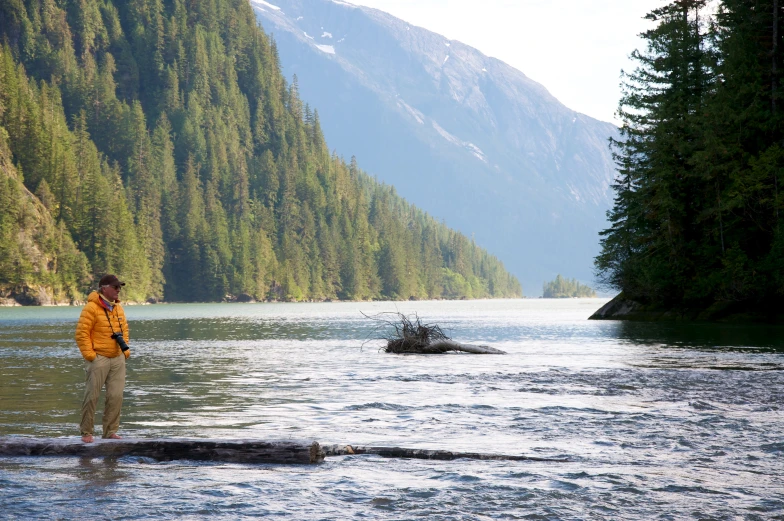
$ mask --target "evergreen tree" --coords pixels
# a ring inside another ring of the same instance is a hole
[[[72,239],[85,257],[92,278],[113,271],[127,281],[126,299],[213,301],[244,293],[258,299],[418,298],[443,296],[442,269],[463,278],[450,296],[520,296],[519,283],[505,272],[499,261],[405,202],[361,171],[354,158],[349,164],[327,149],[317,112],[300,99],[296,77],[290,85],[282,78],[276,44],[258,27],[251,7],[245,0],[186,2],[182,0],[81,0],[65,2],[0,3],[0,34],[7,43],[0,54],[0,125],[7,130],[9,156],[26,188],[37,195],[58,225],[50,235],[72,275],[59,279],[87,290],[90,282],[79,275],[68,241]],[[34,267],[20,264],[24,256],[10,242],[12,217],[4,223],[2,265],[10,273],[29,273]],[[7,199],[18,187],[2,192]],[[11,281],[0,279],[0,290]]]
[[[543,285],[543,298],[563,298],[584,297],[595,298],[596,294],[594,290],[588,286],[581,284],[575,279],[567,279],[558,274],[554,280]]]
[[[643,35],[648,41],[647,52],[633,54],[641,66],[629,78],[619,112],[624,121],[621,140],[614,143],[618,171],[615,206],[610,214],[611,227],[603,232],[602,251],[596,260],[597,272],[605,284],[623,291],[627,297],[652,305],[704,308],[718,302],[743,302],[746,306],[766,308],[784,295],[784,244],[781,233],[782,198],[779,190],[784,162],[780,80],[782,7],[777,0],[754,2],[723,0],[709,25],[703,17],[703,2],[680,0],[652,12],[648,17],[659,25]]]
[[[631,56],[640,64],[633,73],[625,75],[624,92],[618,113],[622,120],[621,139],[612,142],[618,170],[615,186],[616,196],[614,208],[608,215],[612,227],[602,233],[602,252],[597,258],[597,269],[600,280],[641,300],[664,302],[682,300],[695,269],[692,252],[701,231],[695,226],[699,208],[694,196],[700,180],[693,161],[694,154],[704,145],[701,121],[704,101],[712,76],[704,49],[705,31],[700,14],[705,2],[701,0],[678,0],[650,13],[646,18],[659,24],[643,34],[648,46],[645,52],[635,51]]]

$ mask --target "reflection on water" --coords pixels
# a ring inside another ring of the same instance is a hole
[[[693,324],[678,322],[652,323],[636,322],[616,322],[617,326],[616,334],[619,339],[625,340],[633,344],[658,345],[670,347],[704,348],[751,349],[758,351],[779,352],[784,351],[784,328],[780,326],[766,325],[762,324],[758,325],[718,324],[701,323]]]
[[[371,444],[566,457],[571,463],[497,462],[418,462],[358,456],[331,459],[318,467],[242,466],[183,462],[161,463],[125,458],[116,461],[45,458],[0,460],[0,502],[18,519],[89,516],[99,502],[108,518],[226,518],[264,516],[297,519],[388,518],[478,519],[512,517],[538,519],[772,519],[784,510],[784,418],[781,407],[784,396],[784,328],[760,326],[625,323],[585,321],[601,303],[594,300],[518,301],[129,306],[132,349],[121,429],[125,435],[318,440],[325,443]],[[72,336],[78,308],[26,309],[0,309],[0,435],[76,436],[84,373]],[[504,356],[397,356],[380,353],[373,323],[360,314],[399,310],[441,325],[457,340],[494,345],[510,353]]]
[[[83,483],[84,488],[98,494],[111,494],[113,489],[127,480],[129,476],[129,472],[115,459],[106,459],[81,457],[76,459],[78,462],[78,469],[75,474]]]

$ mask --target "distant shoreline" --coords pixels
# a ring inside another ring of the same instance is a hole
[[[390,302],[406,303],[419,302],[449,302],[472,301],[493,301],[516,300],[545,300],[541,297],[523,297],[508,298],[473,298],[439,299],[393,300],[388,299],[368,300],[344,300],[336,299],[314,300],[283,300],[219,301],[170,301],[148,302],[124,301],[119,302],[124,306],[147,306],[193,304],[228,304],[232,305],[239,304],[295,304],[318,303],[357,303]],[[12,299],[0,299],[0,309],[7,308],[41,308],[74,307],[84,306],[86,302],[79,301],[68,303],[36,304],[22,304],[15,301],[12,305],[5,302]],[[574,298],[590,298],[588,297],[569,297],[567,298],[554,298],[546,300],[567,300]]]

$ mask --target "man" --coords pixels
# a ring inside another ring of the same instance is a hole
[[[85,361],[86,387],[82,406],[80,429],[83,442],[90,443],[94,442],[93,434],[95,410],[101,388],[106,386],[105,405],[103,416],[103,439],[121,439],[117,434],[126,375],[125,360],[131,355],[127,345],[129,338],[128,326],[118,297],[121,289],[125,284],[114,275],[105,275],[100,280],[98,291],[93,291],[88,298],[88,302],[82,310],[76,329],[75,339]],[[124,342],[120,342],[115,333],[119,333]],[[121,343],[126,350],[121,349]]]

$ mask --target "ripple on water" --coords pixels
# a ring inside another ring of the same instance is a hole
[[[784,508],[781,491],[784,418],[780,413],[784,397],[784,336],[779,329],[763,334],[754,329],[591,322],[584,319],[599,305],[596,301],[540,301],[526,301],[165,306],[128,307],[134,341],[123,413],[123,433],[139,436],[293,439],[559,457],[568,462],[390,460],[368,455],[333,458],[319,466],[297,467],[176,462],[160,463],[140,458],[101,460],[0,458],[0,501],[10,519],[91,518],[98,508],[109,519],[232,519],[263,517],[273,519],[566,519],[775,519]],[[0,311],[0,433],[45,436],[74,435],[84,373],[70,337],[78,310]],[[510,353],[502,357],[387,356],[365,342],[374,327],[358,311],[372,313],[397,309],[449,326],[456,340],[492,344]]]

